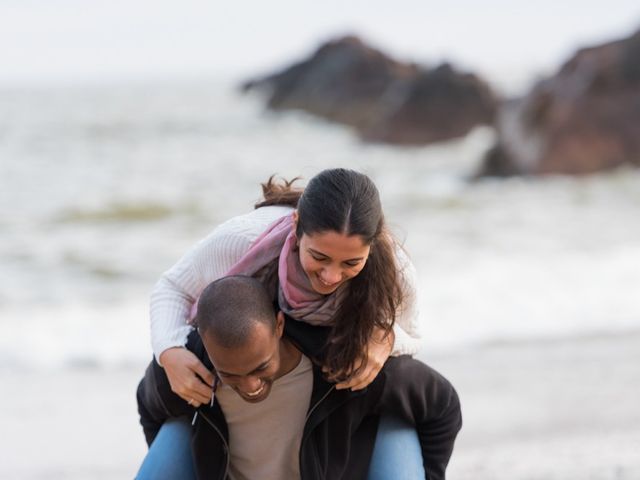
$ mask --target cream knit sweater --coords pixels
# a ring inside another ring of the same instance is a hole
[[[264,230],[277,219],[291,212],[291,208],[283,206],[270,206],[254,210],[247,214],[235,217],[220,225],[190,250],[172,267],[162,275],[152,291],[150,312],[152,349],[157,360],[162,352],[171,347],[184,346],[188,335],[193,328],[186,322],[193,304],[204,288],[211,282],[223,276],[241,257]],[[419,350],[421,334],[416,306],[415,269],[401,248],[396,248],[397,260],[401,271],[406,299],[402,309],[397,316],[394,330],[395,342],[392,355],[414,354]]]

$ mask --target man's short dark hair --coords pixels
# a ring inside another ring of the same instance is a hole
[[[276,317],[272,301],[269,297],[265,287],[256,279],[246,276],[227,276],[219,279],[209,284],[203,291],[199,299],[195,321],[201,335],[212,334],[216,343],[225,348],[234,348],[243,346],[247,341],[254,325],[258,322],[268,325],[275,331],[276,325]]]

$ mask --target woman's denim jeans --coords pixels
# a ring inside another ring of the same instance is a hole
[[[374,449],[369,471],[368,480],[416,480],[425,478],[421,451],[416,430],[412,427],[391,416],[383,416],[380,421]],[[165,422],[151,446],[136,477],[139,480],[195,480],[196,476],[191,453],[191,426],[188,418],[177,418]]]

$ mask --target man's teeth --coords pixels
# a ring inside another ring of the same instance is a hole
[[[261,393],[264,387],[264,385],[262,385],[259,389],[254,392],[248,393],[245,394],[250,397],[254,397]]]

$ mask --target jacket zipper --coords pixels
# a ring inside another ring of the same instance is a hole
[[[335,388],[335,385],[332,385],[328,391],[316,402],[306,415],[305,420],[305,425],[306,425],[310,417],[315,410],[329,395]],[[303,436],[300,446],[299,454],[300,474],[302,479],[304,474],[302,466],[302,458],[301,456],[303,451],[303,447],[307,438]]]
[[[335,385],[332,385],[328,391],[316,402],[314,406],[310,409],[305,418],[305,425],[313,412],[319,405],[320,403],[324,401],[329,394],[335,389]]]
[[[200,412],[196,412],[196,416],[194,416],[193,423],[195,423],[196,417],[198,413],[202,416],[202,417],[217,433],[220,437],[223,443],[225,449],[226,463],[224,472],[222,478],[223,480],[227,478],[227,475],[229,467],[230,458],[230,453],[229,446],[226,440],[220,431],[216,426],[207,416]]]

